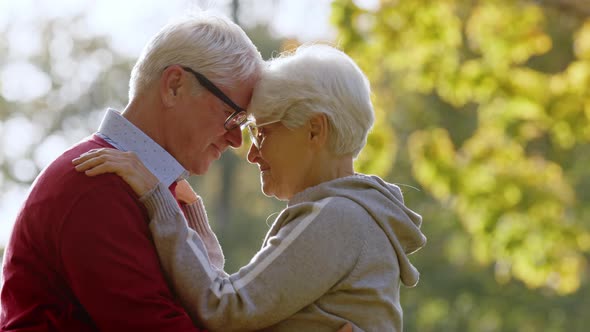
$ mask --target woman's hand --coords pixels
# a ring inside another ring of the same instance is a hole
[[[124,181],[128,183],[136,194],[140,197],[147,193],[158,184],[159,180],[148,170],[134,152],[126,152],[110,148],[92,149],[91,150],[72,160],[76,170],[82,172],[89,176],[94,176],[106,173],[114,173],[120,176]]]
[[[198,196],[197,195],[193,190],[188,181],[184,180],[177,182],[177,185],[175,190],[176,196],[177,199],[185,204],[190,204],[194,203],[198,200]]]

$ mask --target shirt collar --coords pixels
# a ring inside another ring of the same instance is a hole
[[[164,184],[168,186],[179,180],[188,177],[189,173],[178,161],[163,148],[138,128],[126,119],[116,110],[109,108],[106,113],[98,130],[98,134],[117,149],[124,151],[130,151],[134,152],[149,170]]]

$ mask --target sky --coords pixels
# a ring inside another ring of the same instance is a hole
[[[74,27],[79,33],[98,34],[109,36],[113,47],[118,51],[133,58],[137,57],[147,40],[173,18],[201,8],[218,12],[229,16],[230,0],[99,0],[0,0],[0,32],[8,25],[12,28],[3,36],[10,46],[11,53],[5,63],[0,65],[0,92],[4,98],[24,102],[32,101],[49,90],[50,86],[42,73],[20,60],[40,51],[40,37],[35,24],[40,18],[70,17],[82,14],[85,18],[83,25]],[[248,26],[260,21],[267,22],[277,36],[295,38],[303,42],[320,41],[335,41],[335,31],[329,24],[330,0],[241,0],[241,24]],[[17,156],[36,140],[35,133],[39,132],[31,123],[16,115],[10,121],[0,124],[0,138],[4,138],[4,145],[0,140],[0,163],[9,158]],[[25,186],[12,186],[8,188],[0,172],[0,248],[6,245],[17,213],[29,189]],[[35,162],[45,165],[59,155],[70,143],[62,137],[44,137],[42,153],[35,156]],[[35,167],[31,160],[22,160],[16,169],[22,178],[34,178]],[[376,6],[379,0],[358,0],[357,4],[367,9]],[[57,46],[63,48],[68,44]]]

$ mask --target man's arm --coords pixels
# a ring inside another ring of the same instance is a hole
[[[71,210],[66,222],[60,232],[62,241],[60,251],[66,280],[77,298],[101,331],[199,331],[193,325],[191,319],[176,301],[167,284],[162,273],[158,257],[150,236],[143,209],[136,202],[134,194],[122,180],[114,175],[105,175],[90,181],[94,188],[85,188]]]

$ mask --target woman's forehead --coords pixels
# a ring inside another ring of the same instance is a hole
[[[251,121],[257,125],[264,124],[262,123],[276,122],[280,121],[281,117],[275,110],[265,109],[267,110],[255,109],[251,109],[253,110],[248,110],[248,116]]]

